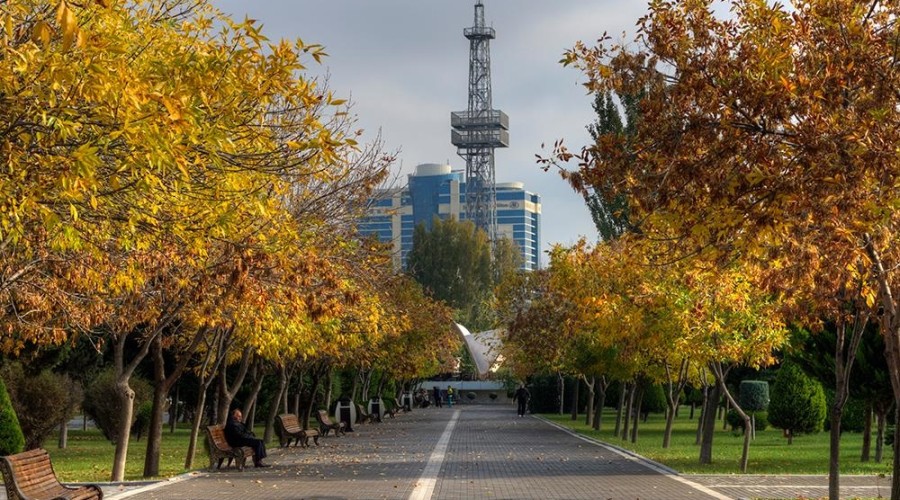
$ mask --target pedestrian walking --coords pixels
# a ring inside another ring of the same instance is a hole
[[[455,397],[455,393],[452,387],[452,386],[448,385],[447,390],[447,398],[448,406],[452,408]]]
[[[518,404],[517,412],[519,417],[524,417],[527,410],[527,404],[530,398],[530,392],[525,388],[524,384],[520,384],[519,388],[516,391],[513,398]]]
[[[433,395],[434,403],[436,407],[442,407],[442,399],[441,392],[438,386],[434,386],[433,389]]]

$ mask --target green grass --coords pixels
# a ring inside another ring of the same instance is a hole
[[[54,469],[62,482],[105,482],[110,480],[115,449],[115,445],[106,440],[97,429],[70,430],[68,434],[68,445],[66,449],[60,449],[56,446],[57,436],[53,435],[45,441],[44,446],[50,454]],[[166,426],[164,430],[161,444],[160,465],[160,477],[170,477],[189,471],[183,468],[190,435],[188,424],[183,424],[172,435]],[[145,435],[140,441],[130,438],[125,475],[126,480],[142,480],[147,441]],[[208,456],[205,443],[205,436],[201,430],[194,462],[194,469],[204,468],[208,466]],[[257,429],[257,435],[262,435],[262,429]]]
[[[662,443],[665,420],[663,415],[650,415],[648,422],[640,422],[638,443],[623,440],[613,435],[615,420],[614,410],[609,409],[604,412],[602,431],[596,432],[584,425],[584,415],[580,415],[578,421],[572,422],[570,415],[543,415],[547,419],[572,429],[579,433],[632,451],[683,473],[694,474],[740,474],[739,465],[744,437],[722,429],[722,422],[718,420],[713,443],[713,464],[699,465],[699,445],[694,445],[697,420],[688,420],[689,409],[683,408],[674,425],[671,445],[668,449],[662,449]],[[752,474],[827,474],[829,458],[829,436],[827,432],[795,437],[789,446],[780,429],[770,428],[764,431],[759,431],[750,446],[748,472]],[[891,474],[892,453],[889,446],[885,446],[884,457],[880,464],[871,461],[864,463],[860,461],[862,433],[844,433],[841,442],[841,474]],[[873,434],[872,457],[874,453],[875,438]]]

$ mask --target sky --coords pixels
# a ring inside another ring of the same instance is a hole
[[[465,170],[465,163],[450,143],[450,113],[467,108],[469,43],[462,30],[473,25],[475,0],[212,0],[214,5],[237,19],[249,17],[262,23],[262,32],[271,40],[301,38],[304,42],[324,45],[327,56],[320,67],[309,66],[311,75],[328,75],[329,87],[338,97],[351,99],[359,127],[366,131],[363,140],[372,140],[380,130],[387,151],[400,151],[393,171],[402,181],[421,163],[448,163],[455,169]],[[490,45],[493,108],[503,110],[510,118],[510,147],[495,150],[495,182],[523,182],[526,189],[542,196],[541,245],[546,252],[553,244],[573,245],[582,235],[592,242],[598,237],[583,199],[552,170],[546,173],[536,164],[536,155],[549,156],[553,142],[562,138],[570,148],[578,150],[590,140],[585,126],[593,121],[592,100],[582,85],[585,79],[579,71],[559,64],[564,51],[580,40],[592,45],[605,31],[616,41],[633,40],[636,22],[647,10],[646,0],[483,0],[486,23],[497,31]],[[543,254],[542,266],[549,261]]]

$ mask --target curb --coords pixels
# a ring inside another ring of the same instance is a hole
[[[128,482],[106,483],[92,483],[104,487],[131,486],[135,487],[121,492],[112,492],[104,497],[113,500],[117,500],[127,498],[137,494],[157,489],[169,485],[195,478],[205,473],[193,471],[173,477],[156,481],[142,481]]]
[[[649,469],[669,477],[690,486],[695,489],[720,500],[735,500],[731,497],[728,497],[705,486],[685,478],[675,470],[671,468],[630,451],[622,448],[578,433],[538,415],[531,415],[536,419],[541,421],[570,435],[579,439],[607,449],[627,459],[638,463]]]

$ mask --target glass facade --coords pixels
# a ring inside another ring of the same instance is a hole
[[[421,223],[430,229],[434,215],[446,220],[449,216],[465,221],[465,180],[463,171],[451,169],[449,165],[423,164],[416,167],[415,173],[408,176],[408,184],[404,188],[378,191],[370,201],[367,216],[359,224],[360,233],[364,235],[376,235],[380,241],[393,241],[395,267],[402,267],[411,248],[414,228]],[[525,270],[534,270],[540,268],[540,223],[541,203],[539,195],[526,191],[522,183],[496,184],[498,235],[511,237],[522,251]]]

